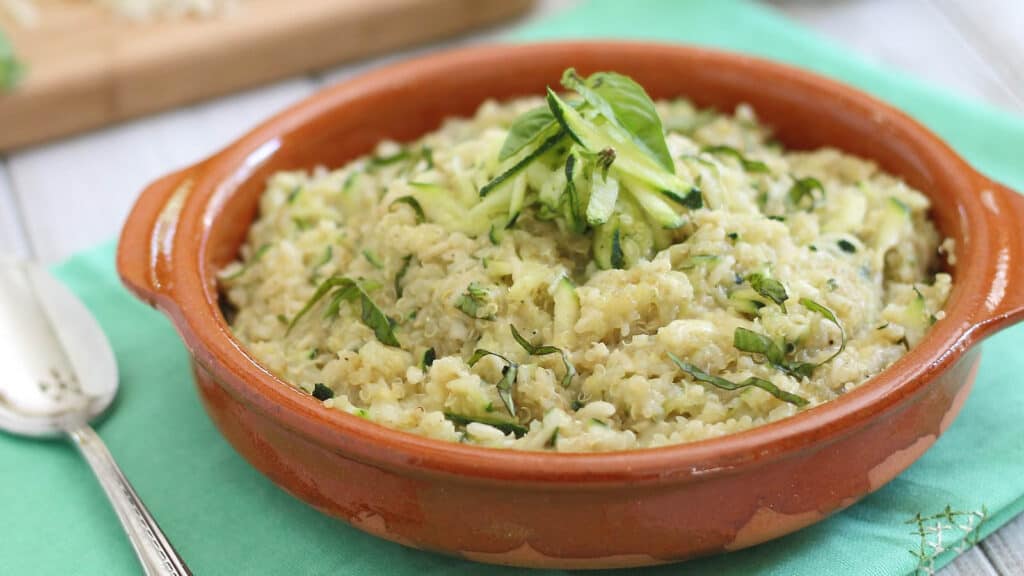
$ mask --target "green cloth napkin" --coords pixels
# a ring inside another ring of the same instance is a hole
[[[22,75],[23,67],[15,57],[14,50],[10,43],[5,37],[2,29],[0,29],[0,92],[14,87]]]
[[[116,409],[98,429],[164,529],[197,575],[264,574],[516,574],[520,570],[489,567],[413,550],[379,540],[318,513],[278,489],[239,457],[219,435],[201,408],[192,381],[185,350],[166,319],[133,299],[120,285],[113,266],[113,246],[109,245],[78,255],[57,269],[56,274],[84,299],[112,341],[120,366],[122,390]],[[918,564],[909,551],[921,543],[908,519],[941,511],[947,505],[968,511],[986,507],[990,515],[980,534],[986,535],[1024,509],[1024,354],[1024,325],[987,340],[977,384],[958,419],[925,456],[886,487],[826,521],[779,540],[743,551],[649,570],[649,574],[891,575],[912,573]],[[745,2],[649,0],[629,2],[595,1],[513,35],[516,40],[592,36],[632,37],[713,45],[791,62],[846,80],[884,97],[930,125],[981,170],[1019,189],[1024,189],[1024,166],[1020,161],[1024,132],[1023,119],[950,95],[865,63],[762,7]],[[65,443],[29,441],[0,434],[0,574],[104,575],[137,574],[138,568],[129,545],[84,462]],[[937,566],[949,562],[953,551],[939,556]]]

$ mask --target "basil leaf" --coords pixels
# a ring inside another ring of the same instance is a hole
[[[426,369],[432,366],[437,357],[435,349],[432,347],[424,351],[421,361],[420,365],[421,369],[427,370]]]
[[[313,266],[311,278],[314,282],[319,274],[319,270],[333,259],[333,245],[328,245],[325,249],[324,253],[319,261]]]
[[[555,125],[556,121],[550,110],[546,105],[530,110],[516,118],[510,127],[508,134],[499,153],[499,161],[503,161],[513,156],[531,143],[538,139],[540,135]]]
[[[365,325],[373,330],[376,337],[383,344],[400,348],[400,344],[394,333],[392,322],[369,297],[362,286],[350,278],[339,276],[332,276],[324,281],[306,304],[292,320],[287,328],[286,335],[290,334],[299,321],[324,297],[333,292],[330,305],[328,309],[328,316],[335,316],[342,301],[352,301],[359,298],[361,306],[361,320]]]
[[[705,146],[702,151],[710,154],[731,156],[738,161],[745,171],[755,173],[767,173],[771,171],[765,162],[749,159],[736,149],[729,146],[721,145],[714,145],[712,146]]]
[[[518,439],[527,433],[527,428],[516,423],[497,419],[477,417],[473,417],[452,413],[445,412],[444,415],[446,419],[460,426],[464,426],[470,423],[478,423],[487,425],[495,428],[506,434],[510,433],[514,434]]]
[[[736,383],[720,377],[709,375],[691,364],[684,362],[668,351],[668,356],[679,369],[691,376],[694,380],[712,385],[721,389],[733,391],[749,387],[756,387],[766,391],[778,399],[801,407],[806,406],[809,402],[803,397],[782,390],[769,381],[755,377],[748,378],[742,382]]]
[[[315,383],[314,388],[312,392],[312,396],[319,400],[323,401],[334,397],[334,391],[330,388],[321,383]]]
[[[835,315],[830,309],[808,298],[801,298],[799,302],[804,308],[817,313],[823,316],[840,330],[841,336],[841,343],[839,349],[826,359],[818,364],[818,366],[823,365],[831,361],[845,350],[847,343],[847,336],[844,328]]]
[[[553,354],[560,354],[565,368],[565,374],[560,382],[563,387],[568,387],[577,372],[566,351],[555,346],[535,345],[526,340],[517,330],[514,325],[510,325],[511,330],[513,337],[520,346],[531,356],[541,356]]]
[[[493,320],[495,317],[493,313],[485,314],[481,313],[481,308],[485,307],[490,301],[490,295],[488,291],[480,286],[478,282],[471,282],[467,287],[466,292],[459,296],[455,303],[455,307],[471,318],[483,320]]]
[[[412,208],[415,214],[417,223],[420,224],[425,222],[426,218],[424,210],[418,200],[412,196],[404,196],[393,201],[391,205],[402,203],[406,204]]]
[[[671,174],[675,174],[675,168],[666,143],[662,124],[653,102],[642,87],[629,77],[612,72],[598,72],[583,80],[573,68],[565,70],[562,79],[562,85],[580,94],[584,100],[599,111],[604,117],[624,130],[630,135],[633,142],[659,165]]]
[[[394,290],[396,295],[396,299],[401,298],[403,294],[403,288],[402,281],[407,273],[414,255],[411,254],[403,257],[403,265],[396,274],[394,281]]]
[[[517,378],[519,365],[500,354],[482,349],[477,349],[467,363],[471,367],[473,366],[483,358],[487,356],[494,356],[502,360],[506,363],[502,370],[502,377],[496,385],[499,397],[512,417],[516,417],[514,401],[512,396]]]
[[[785,363],[784,351],[775,341],[766,335],[758,333],[742,327],[737,327],[734,332],[734,347],[745,352],[764,355],[771,364],[779,366]]]
[[[810,377],[817,365],[809,363],[796,362],[787,360],[783,349],[773,340],[767,336],[738,326],[734,332],[734,347],[745,352],[764,355],[772,366],[796,378]]]
[[[757,293],[766,298],[779,305],[783,312],[786,313],[785,301],[789,298],[787,291],[782,283],[774,279],[769,278],[759,273],[752,273],[747,276],[746,279]]]
[[[681,195],[675,192],[667,190],[662,191],[663,194],[677,203],[691,210],[699,209],[704,207],[704,200],[701,190],[696,187],[692,187],[685,195]]]
[[[820,181],[812,177],[794,179],[794,182],[788,192],[788,196],[791,203],[795,206],[800,207],[803,200],[809,197],[811,200],[810,208],[814,208],[814,191],[817,190],[824,196],[824,188]]]

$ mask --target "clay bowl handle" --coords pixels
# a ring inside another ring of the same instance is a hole
[[[997,239],[995,264],[991,288],[985,298],[977,323],[982,335],[987,335],[1024,319],[1024,196],[997,182],[987,180],[981,191],[981,200],[988,212],[990,229]]]
[[[117,253],[117,268],[122,280],[128,288],[142,300],[156,307],[167,302],[171,286],[171,269],[174,240],[179,215],[192,186],[198,167],[194,166],[163,177],[151,184],[143,191],[129,215],[119,241]]]

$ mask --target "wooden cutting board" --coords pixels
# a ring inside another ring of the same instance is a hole
[[[525,12],[535,0],[243,0],[226,16],[209,19],[182,19],[149,23],[134,22],[83,0],[39,0],[40,24],[30,29],[15,25],[6,14],[0,14],[0,26],[29,70],[13,92],[0,93],[0,152],[228,92],[291,75],[327,68],[338,63],[448,36],[508,19]]]

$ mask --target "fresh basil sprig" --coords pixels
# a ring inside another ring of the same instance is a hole
[[[750,387],[760,388],[780,400],[802,407],[808,404],[808,400],[798,395],[783,391],[769,381],[755,377],[750,377],[739,383],[736,383],[720,377],[710,375],[693,365],[683,361],[668,351],[668,356],[679,369],[691,376],[694,380],[712,385],[721,389],[732,391]]]
[[[330,303],[327,312],[332,317],[337,311],[342,301],[353,302],[359,299],[361,306],[361,319],[364,324],[373,330],[375,335],[380,342],[386,345],[397,347],[401,346],[394,332],[392,321],[383,312],[370,298],[363,287],[356,281],[346,277],[335,275],[323,281],[314,294],[302,309],[290,322],[285,335],[290,334],[299,321],[322,299],[331,292]]]
[[[584,79],[572,67],[563,72],[561,82],[564,87],[577,92],[604,117],[627,132],[637,146],[657,162],[657,164],[670,173],[675,175],[675,167],[668,149],[661,120],[651,99],[640,85],[629,77],[612,72],[597,72]]]
[[[514,325],[510,325],[511,330],[513,337],[520,346],[531,356],[541,356],[553,354],[560,354],[565,370],[565,374],[560,382],[563,387],[568,387],[577,372],[574,365],[568,355],[567,351],[557,347],[548,345],[535,345],[531,343],[520,334]]]

